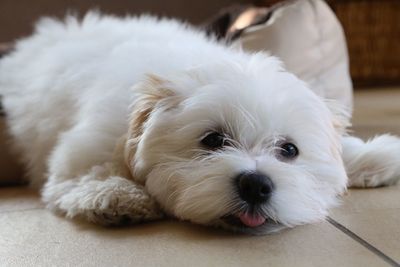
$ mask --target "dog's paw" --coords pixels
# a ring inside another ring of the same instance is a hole
[[[126,225],[162,219],[163,215],[157,203],[144,191],[139,188],[134,189],[130,188],[129,193],[125,192],[121,193],[121,192],[108,196],[102,198],[97,200],[97,208],[93,209],[82,210],[82,214],[88,221],[105,226],[111,226]]]
[[[113,225],[130,224],[147,221],[156,220],[163,217],[163,213],[156,202],[146,191],[142,186],[122,177],[112,176],[101,180],[89,179],[92,177],[88,176],[80,179],[70,180],[59,183],[48,183],[42,192],[43,201],[47,203],[47,207],[58,214],[63,215],[69,218],[79,218],[102,225]]]
[[[152,197],[145,191],[143,187],[130,181],[115,177],[116,178],[109,178],[103,182],[103,189],[98,184],[96,194],[87,202],[82,204],[80,212],[87,220],[98,224],[108,226],[132,224],[142,222],[160,219],[163,215],[158,205]],[[118,180],[118,184],[114,182]]]

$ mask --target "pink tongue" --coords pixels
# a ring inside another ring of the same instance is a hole
[[[259,215],[252,216],[247,213],[243,213],[238,215],[242,223],[249,227],[256,227],[264,223],[266,220],[265,218]]]

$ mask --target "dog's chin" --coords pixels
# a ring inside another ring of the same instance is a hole
[[[276,232],[281,230],[285,228],[282,224],[266,216],[259,215],[257,216],[247,216],[243,214],[237,213],[229,213],[219,218],[214,224],[216,226],[230,231],[249,234],[260,235]]]

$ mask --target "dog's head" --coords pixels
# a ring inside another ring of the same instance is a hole
[[[129,132],[125,150],[125,157],[130,170],[137,181],[144,184],[149,193],[154,196],[166,212],[181,219],[208,225],[218,225],[235,230],[255,233],[273,231],[278,229],[321,220],[327,215],[327,210],[337,202],[336,198],[345,188],[347,179],[341,158],[340,133],[340,124],[324,102],[295,77],[282,69],[278,60],[258,54],[246,58],[198,67],[181,74],[163,78],[152,76],[135,87],[137,94],[133,108]]]

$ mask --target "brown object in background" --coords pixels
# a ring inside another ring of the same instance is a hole
[[[148,13],[162,16],[177,17],[195,24],[200,23],[217,12],[222,8],[237,3],[241,3],[252,2],[249,0],[206,0],[202,1],[192,0],[170,0],[166,1],[160,0],[148,0],[144,1],[126,0],[33,0],[0,0],[0,42],[11,42],[18,38],[24,37],[32,32],[34,22],[42,16],[51,16],[63,18],[68,11],[76,12],[81,15],[86,13],[90,9],[97,9],[108,14],[112,14],[121,16],[129,14],[136,14]]]
[[[347,38],[350,57],[350,65],[351,73],[355,86],[367,86],[391,84],[400,84],[400,0],[350,0],[342,1],[334,0],[329,2],[342,24]]]

